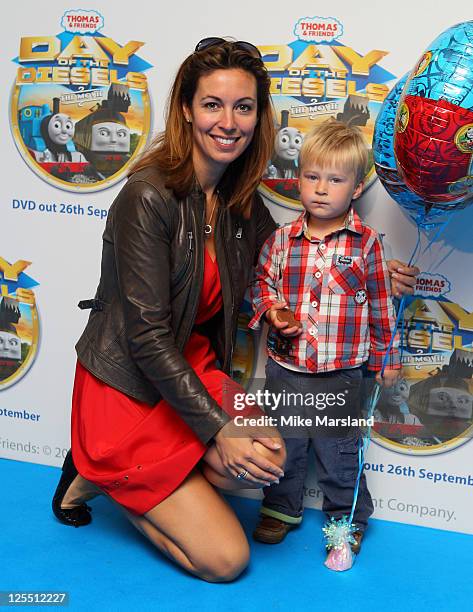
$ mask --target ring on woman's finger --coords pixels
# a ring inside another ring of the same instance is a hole
[[[242,480],[246,479],[246,478],[248,474],[248,470],[243,470],[245,471],[241,472],[237,475],[237,479]]]

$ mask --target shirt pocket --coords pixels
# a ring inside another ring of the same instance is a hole
[[[363,261],[361,257],[346,256],[338,254],[334,254],[329,270],[327,286],[331,293],[338,295],[354,295],[361,290],[366,290],[366,280]]]

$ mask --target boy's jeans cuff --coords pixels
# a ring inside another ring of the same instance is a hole
[[[278,519],[286,523],[295,525],[302,523],[302,516],[296,517],[290,516],[272,509],[267,508],[263,506],[260,509],[260,514],[266,516]]]

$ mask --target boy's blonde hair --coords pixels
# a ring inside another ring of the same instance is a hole
[[[363,180],[366,173],[368,160],[368,151],[361,131],[357,128],[338,121],[329,120],[312,129],[305,137],[299,156],[299,170],[313,163],[323,168],[329,165],[342,168],[346,171],[352,171],[355,176],[355,186]]]

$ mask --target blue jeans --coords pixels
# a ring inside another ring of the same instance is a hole
[[[264,498],[261,513],[294,524],[302,522],[303,504],[303,491],[308,465],[308,458],[310,447],[314,449],[316,473],[319,486],[323,494],[322,510],[329,516],[337,519],[350,514],[359,464],[358,453],[360,434],[359,428],[347,427],[313,427],[280,429],[286,444],[287,456],[285,475],[278,484],[263,488]],[[359,407],[362,385],[362,368],[345,369],[323,374],[308,374],[291,371],[269,358],[266,368],[266,391],[277,394],[302,394],[304,398],[320,393],[344,393],[347,400],[343,406],[331,406],[321,410],[306,405],[297,398],[269,413],[277,417],[295,415],[313,419],[316,414],[342,418],[349,416],[357,419],[360,415]],[[366,529],[369,516],[373,513],[373,503],[363,473],[360,483],[358,498],[353,521],[362,532]]]

